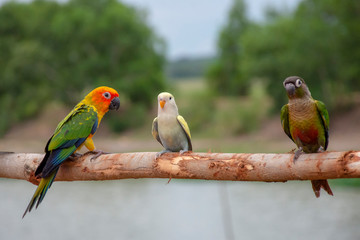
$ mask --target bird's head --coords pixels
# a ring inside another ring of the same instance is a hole
[[[175,99],[173,95],[167,92],[163,92],[158,95],[158,112],[160,112],[164,111],[169,113],[172,112],[178,112],[178,109],[176,104]]]
[[[291,76],[287,78],[286,78],[283,83],[284,88],[285,88],[289,99],[301,98],[306,97],[311,97],[311,94],[305,82],[301,77],[295,76]]]
[[[119,94],[118,93],[115,89],[108,87],[104,86],[93,89],[88,95],[87,95],[83,101],[84,103],[89,104],[95,106],[99,113],[103,113],[104,114],[109,110],[118,110],[120,106]]]

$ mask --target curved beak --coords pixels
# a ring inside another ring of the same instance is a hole
[[[118,110],[120,106],[120,99],[118,97],[115,97],[115,99],[114,97],[110,103],[109,108],[111,110]]]
[[[165,102],[166,104],[165,100],[160,100],[159,103],[161,108],[164,108]]]
[[[287,92],[289,96],[293,96],[295,92],[295,85],[292,83],[287,83],[285,86]]]

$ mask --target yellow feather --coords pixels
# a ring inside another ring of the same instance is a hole
[[[191,138],[190,130],[187,123],[184,118],[180,115],[179,116],[178,114],[177,119],[186,133],[191,140]]]
[[[90,135],[85,141],[85,146],[89,151],[93,151],[95,150],[95,146],[93,141],[92,139],[92,135]]]
[[[158,119],[157,117],[153,120],[152,129],[152,134],[155,139],[162,145],[163,145],[160,139],[158,129]]]

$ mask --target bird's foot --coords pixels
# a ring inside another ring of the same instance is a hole
[[[95,155],[89,159],[91,160],[89,161],[92,161],[99,157],[101,155],[106,154],[110,154],[107,152],[105,152],[101,150],[92,150],[94,151],[89,151],[84,154],[83,155],[83,156],[88,155]]]
[[[321,145],[318,150],[319,153],[325,152],[325,150]]]
[[[82,154],[74,152],[71,156],[74,157],[81,157],[82,155]]]
[[[83,156],[83,154],[78,153],[74,153],[72,154],[67,158],[71,161],[75,161],[78,157],[79,158]]]
[[[293,159],[294,164],[296,161],[300,156],[303,152],[303,150],[301,146],[295,153]]]
[[[156,154],[156,158],[160,157],[162,154],[167,153],[172,151],[169,150],[163,150],[161,151]]]
[[[187,152],[191,152],[188,150],[180,150],[179,153],[181,155]]]

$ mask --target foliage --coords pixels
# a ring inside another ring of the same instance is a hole
[[[71,0],[65,3],[39,0],[29,3],[8,2],[3,4],[0,9],[0,106],[3,110],[1,114],[0,135],[8,128],[10,124],[31,116],[40,110],[49,100],[56,100],[73,105],[93,88],[102,85],[108,85],[120,91],[123,96],[135,104],[139,103],[145,108],[149,108],[150,102],[164,86],[164,78],[162,73],[164,62],[164,42],[156,36],[151,28],[145,23],[146,13],[114,0]],[[119,117],[117,121],[112,121],[115,129],[127,128]],[[135,111],[140,114],[144,111]],[[142,115],[137,117],[142,120]]]
[[[250,27],[238,31],[239,38],[237,44],[241,45],[243,51],[238,54],[240,64],[232,72],[231,84],[223,84],[225,78],[213,75],[213,70],[209,71],[210,80],[214,82],[212,87],[220,93],[226,94],[232,91],[241,94],[240,90],[231,90],[235,88],[243,87],[242,91],[248,92],[250,86],[249,81],[254,78],[261,78],[266,83],[268,91],[275,100],[275,106],[278,108],[286,102],[286,96],[281,82],[287,77],[293,75],[299,75],[305,79],[314,97],[323,100],[330,108],[334,106],[340,96],[360,87],[358,79],[360,72],[358,65],[360,61],[360,28],[360,2],[356,1],[322,0],[303,0],[294,12],[285,14],[270,12],[266,22],[256,23],[250,23]],[[217,68],[224,69],[221,65],[229,67],[229,63],[220,58]],[[220,46],[218,52],[223,53],[226,48]],[[244,18],[238,14],[238,21]],[[227,91],[219,87],[229,88]],[[235,44],[227,44],[231,46]]]
[[[179,112],[186,120],[189,125],[190,130],[192,135],[197,134],[206,130],[212,123],[212,115],[214,115],[215,109],[215,100],[211,92],[208,91],[207,87],[203,78],[185,78],[181,79],[174,80],[171,91],[174,94],[178,108],[179,108]]]
[[[214,136],[219,137],[232,136],[244,133],[248,133],[254,131],[259,128],[268,115],[269,111],[273,105],[271,99],[266,92],[266,86],[259,80],[253,81],[250,88],[249,95],[245,97],[231,96],[215,96],[207,87],[202,84],[205,81],[201,79],[192,79],[190,80],[184,80],[176,81],[174,92],[176,100],[180,113],[187,121],[193,135],[205,137]]]
[[[214,99],[210,93],[206,91],[200,92],[193,94],[189,94],[181,106],[182,109],[181,112],[185,118],[186,115],[186,120],[191,128],[191,131],[199,133],[203,131],[212,126],[212,119],[216,112]]]
[[[212,57],[194,57],[192,58],[184,58],[178,59],[174,61],[170,61],[167,65],[166,70],[167,74],[170,79],[174,79],[178,80],[182,78],[190,78],[203,77],[205,74],[208,67],[213,63],[215,59]]]
[[[245,12],[246,8],[243,0],[234,0],[234,3],[229,13],[228,19],[227,23],[220,33],[218,44],[218,61],[212,65],[208,73],[208,81],[210,86],[218,92],[222,94],[228,94],[232,95],[237,94],[242,94],[246,93],[245,89],[250,85],[245,81],[240,71],[240,67],[242,63],[242,56],[244,51],[241,37],[250,25],[246,17]]]
[[[353,187],[358,189],[360,186],[360,179],[356,178],[351,178],[349,179],[329,179],[329,183],[331,186],[336,185],[338,186]]]
[[[238,97],[234,96],[230,97],[221,97],[217,103],[216,110],[217,114],[214,115],[214,121],[213,126],[217,126],[217,135],[228,136],[252,132],[259,128],[268,115],[270,109],[272,105],[271,100],[267,95],[265,85],[259,81],[252,81],[248,97]]]

